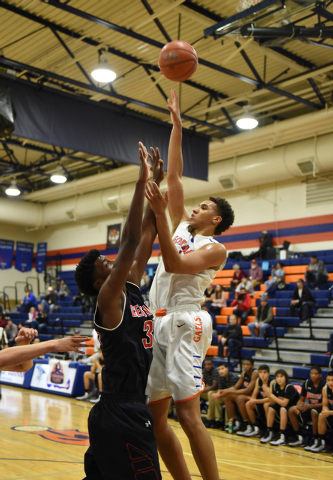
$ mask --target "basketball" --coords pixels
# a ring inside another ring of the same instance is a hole
[[[177,82],[181,82],[190,78],[197,69],[198,61],[198,57],[196,51],[189,43],[182,41],[172,41],[164,46],[161,51],[159,57],[159,66],[164,76],[170,80]]]

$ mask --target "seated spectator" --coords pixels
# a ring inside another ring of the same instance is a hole
[[[283,264],[279,261],[276,265],[276,268],[273,264],[271,268],[271,273],[272,279],[265,281],[266,292],[266,294],[268,290],[271,291],[267,294],[270,294],[277,289],[277,286],[279,282],[284,282],[285,274],[284,270],[283,269]]]
[[[211,301],[212,301],[210,308],[209,306],[209,311],[210,311],[215,315],[220,315],[221,311],[221,308],[226,307],[226,296],[223,288],[221,284],[217,284],[215,288],[215,290],[211,297]]]
[[[7,321],[4,313],[1,310],[0,315],[0,327],[4,328],[5,329],[7,325]]]
[[[319,441],[318,446],[311,449],[311,452],[319,453],[320,452],[326,452],[327,448],[325,438],[328,426],[332,438],[333,424],[333,371],[327,372],[326,383],[322,390],[322,410],[319,416],[318,427],[319,437]]]
[[[13,323],[12,319],[8,319],[6,329],[6,333],[8,341],[8,345],[12,347],[15,343],[15,339],[17,335],[18,331],[17,325]]]
[[[52,313],[58,309],[58,297],[56,293],[54,291],[52,286],[49,286],[47,292],[48,292],[44,299],[41,302],[42,305],[44,309],[45,313]]]
[[[37,313],[36,309],[33,307],[32,306],[28,314],[28,318],[25,323],[25,327],[30,328],[34,328],[32,329],[38,330],[39,323],[38,322],[36,319]]]
[[[205,300],[204,301],[201,305],[203,306],[203,305],[209,308],[211,305],[212,300],[212,296],[215,290],[215,286],[214,288],[213,284],[209,284],[206,289],[204,293]]]
[[[223,359],[224,355],[224,348],[227,344],[229,352],[231,352],[236,349],[243,346],[243,335],[241,327],[238,323],[237,315],[232,314],[229,318],[229,323],[220,340],[218,344],[218,356]],[[236,355],[236,351],[234,355]]]
[[[304,439],[300,432],[300,422],[303,426],[312,421],[312,429],[313,435],[312,442],[309,446],[305,446],[305,450],[310,451],[314,448],[318,447],[319,443],[318,434],[318,418],[322,408],[322,392],[325,382],[322,378],[322,371],[320,366],[312,366],[310,373],[310,379],[306,380],[303,384],[300,398],[295,406],[291,407],[288,412],[290,421],[296,436],[296,441],[287,444],[292,447],[302,446]],[[308,403],[304,402],[308,399]]]
[[[323,261],[318,259],[316,255],[312,255],[310,258],[310,262],[307,268],[305,275],[306,282],[309,288],[311,289],[315,288],[316,290],[320,290],[320,285],[327,282],[328,278],[328,274],[325,265]]]
[[[58,294],[60,299],[64,299],[70,294],[70,290],[68,286],[65,282],[66,281],[62,279],[60,283],[60,288]]]
[[[0,350],[2,350],[8,348],[8,339],[7,337],[5,328],[1,327],[0,328]]]
[[[246,408],[246,404],[253,392],[258,375],[258,371],[254,367],[254,362],[252,358],[245,358],[243,362],[243,371],[237,383],[232,387],[224,390],[222,394],[229,417],[235,419],[234,432],[241,430],[243,436],[249,424],[249,419]],[[241,429],[241,420],[243,422],[243,426]],[[238,410],[240,414],[239,417]]]
[[[254,390],[252,396],[246,404],[246,408],[250,422],[248,426],[246,431],[244,432],[244,436],[249,437],[254,437],[259,436],[260,430],[260,425],[266,425],[266,412],[264,406],[264,404],[270,403],[267,397],[267,393],[263,389],[263,385],[268,387],[273,379],[270,375],[270,370],[268,365],[263,364],[259,366],[258,371],[259,378],[257,378]],[[240,434],[242,432],[237,432]]]
[[[22,327],[23,329],[23,325],[20,321],[17,325],[18,333]]]
[[[218,377],[217,392],[212,391],[212,390],[208,392],[208,398],[209,404],[207,418],[208,422],[206,424],[207,428],[221,429],[228,424],[229,420],[228,414],[225,408],[225,419],[222,418],[222,412],[224,403],[224,399],[222,396],[222,392],[226,389],[233,387],[239,379],[239,375],[235,373],[230,371],[227,363],[220,363],[218,367]]]
[[[44,333],[46,332],[46,328],[48,324],[48,314],[44,312],[44,308],[42,304],[38,304],[38,309],[36,317],[35,317],[38,323],[38,327],[37,329],[39,333]]]
[[[288,411],[292,406],[296,405],[299,399],[299,393],[291,383],[289,383],[289,378],[287,372],[282,369],[278,369],[275,374],[275,380],[272,381],[270,387],[264,385],[263,389],[267,394],[269,401],[267,416],[267,432],[264,437],[261,438],[261,443],[269,443],[274,446],[282,445],[286,445],[286,431],[288,420]],[[273,427],[276,414],[280,420],[280,428],[278,440],[273,441]]]
[[[247,325],[251,333],[251,336],[265,338],[265,331],[272,326],[274,318],[273,313],[273,309],[268,303],[267,295],[263,294],[261,298],[260,306],[258,307],[254,322]]]
[[[250,254],[247,259],[250,260],[257,258],[264,259],[265,255],[267,254],[268,248],[269,248],[273,247],[273,243],[271,235],[266,231],[263,231],[261,237],[258,238],[259,244],[260,245],[259,250]]]
[[[32,292],[28,289],[26,289],[26,294],[22,300],[20,305],[19,310],[22,312],[29,312],[31,308],[32,307],[37,308],[37,302],[36,298]]]
[[[201,392],[200,397],[201,401],[201,411],[206,410],[204,405],[208,398],[208,392],[217,390],[218,378],[218,372],[214,365],[213,361],[210,359],[205,359],[204,364],[204,368],[202,374],[203,380],[205,384],[205,389]]]
[[[233,300],[230,306],[233,307],[237,307],[233,309],[233,314],[235,314],[240,320],[242,325],[245,325],[246,321],[251,309],[251,299],[249,295],[247,293],[245,289],[241,289],[240,293],[237,298]]]
[[[231,281],[231,285],[230,286],[233,291],[245,276],[246,279],[246,275],[244,271],[239,268],[241,267],[237,264],[234,264],[232,268],[233,268],[234,272],[233,277]]]
[[[260,267],[255,259],[254,258],[251,262],[251,267],[249,271],[248,278],[252,283],[253,287],[255,287],[263,282],[263,272],[261,267]]]
[[[299,317],[301,321],[305,321],[309,319],[311,315],[311,308],[315,307],[316,303],[315,299],[312,294],[309,288],[305,287],[302,279],[297,280],[297,286],[293,293],[290,308],[290,315],[295,317],[296,309],[297,307],[299,311]]]
[[[246,289],[244,290],[251,296],[253,296],[254,288],[252,282],[246,278],[246,276],[245,276],[243,277],[242,277],[241,281],[237,287],[235,291],[236,293],[236,297],[238,293],[239,294],[242,289]]]
[[[93,358],[93,365],[89,371],[84,372],[84,385],[85,391],[84,395],[76,398],[78,400],[90,400],[90,403],[97,403],[100,399],[102,391],[102,370],[104,366],[104,359],[103,354],[101,349],[98,350],[99,356]],[[94,392],[95,391],[91,390],[90,383],[91,379],[93,382],[93,388],[95,384],[99,391],[99,396],[95,399],[90,399],[94,396]]]

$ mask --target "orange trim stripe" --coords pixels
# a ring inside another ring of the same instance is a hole
[[[187,401],[191,400],[195,398],[202,393],[205,387],[203,385],[203,389],[199,392],[193,396],[188,398],[176,401],[174,401],[175,404],[182,403],[186,401]]]

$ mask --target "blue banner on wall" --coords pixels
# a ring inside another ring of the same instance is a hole
[[[0,268],[3,269],[10,269],[12,266],[13,257],[14,253],[14,241],[0,239]]]
[[[21,242],[16,242],[16,252],[15,269],[16,269],[23,272],[31,271],[32,269],[33,257],[33,251],[34,245],[33,243]]]
[[[39,243],[37,246],[36,265],[36,271],[39,273],[43,272],[45,269],[46,258],[47,250],[47,242],[42,242],[44,243]]]

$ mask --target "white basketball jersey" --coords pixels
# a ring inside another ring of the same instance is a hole
[[[196,274],[180,274],[166,273],[163,260],[161,260],[157,269],[150,292],[150,306],[153,311],[177,307],[184,305],[196,305],[201,308],[200,304],[204,301],[204,292],[207,287],[212,281],[216,274],[216,270],[212,269],[205,270]],[[173,237],[173,241],[180,255],[185,255],[197,250],[207,244],[219,242],[208,236],[198,235],[192,236],[188,230],[189,222],[183,222],[178,226]],[[222,270],[225,265],[226,261],[218,268]]]

